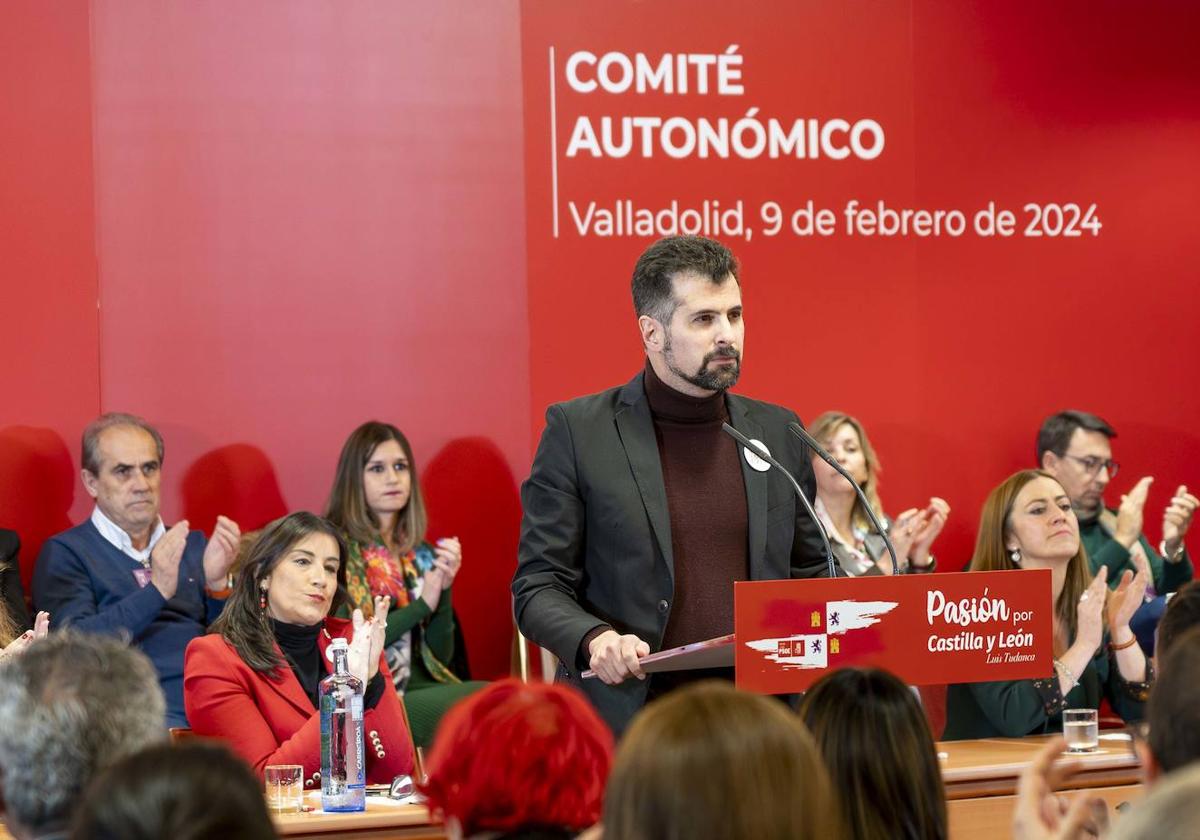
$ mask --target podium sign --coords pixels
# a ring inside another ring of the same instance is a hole
[[[746,582],[735,582],[735,651],[736,681],[739,688],[769,694],[803,691],[830,670],[848,666],[869,666],[887,669],[909,684],[917,685],[1039,678],[1052,675],[1052,587],[1050,570],[1009,571]]]

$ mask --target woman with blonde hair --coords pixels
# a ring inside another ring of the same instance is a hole
[[[844,412],[830,411],[818,416],[808,428],[809,432],[861,486],[872,510],[882,522],[895,547],[900,572],[930,572],[936,567],[930,546],[945,526],[950,509],[943,499],[932,496],[924,509],[911,508],[901,513],[893,520],[885,515],[878,491],[880,462],[861,422]],[[853,576],[892,574],[891,558],[882,535],[877,531],[868,512],[850,484],[822,459],[814,454],[812,461],[817,487],[815,508],[829,535],[835,558],[846,573]]]
[[[945,739],[1014,737],[1062,731],[1062,711],[1067,708],[1098,708],[1105,697],[1125,721],[1141,719],[1154,673],[1129,627],[1130,618],[1141,604],[1150,573],[1143,563],[1136,576],[1127,569],[1115,590],[1108,596],[1105,567],[1091,577],[1075,514],[1064,488],[1049,473],[1027,469],[1011,476],[990,493],[983,507],[975,552],[968,571],[992,571],[1022,569],[1049,569],[1052,574],[1054,671],[1042,678],[949,686]]]
[[[728,838],[755,838],[759,840],[836,840],[845,836],[827,772],[811,736],[799,719],[775,699],[738,691],[726,682],[706,681],[681,688],[650,704],[634,721],[621,742],[608,783],[602,819],[604,840],[724,840]]]

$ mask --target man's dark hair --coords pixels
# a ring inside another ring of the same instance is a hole
[[[195,741],[177,746],[165,745],[152,747],[118,761],[92,782],[73,819],[71,840],[157,840],[162,837],[177,840],[273,840],[277,837],[268,812],[261,782],[246,763],[220,744]]]
[[[1180,588],[1170,599],[1158,626],[1155,653],[1161,661],[1175,645],[1176,641],[1191,629],[1200,626],[1200,582],[1192,581]]]
[[[672,280],[676,275],[695,274],[707,278],[719,286],[731,275],[737,282],[739,275],[739,264],[728,248],[714,240],[698,236],[671,236],[659,240],[644,251],[636,263],[632,279],[632,293],[636,314],[648,316],[668,325],[678,303],[673,294]]]
[[[1163,773],[1168,773],[1200,759],[1200,682],[1195,677],[1200,671],[1200,628],[1193,628],[1174,640],[1161,663],[1161,671],[1151,691],[1146,714],[1149,729],[1148,744]]]
[[[1065,410],[1050,416],[1043,421],[1037,437],[1036,462],[1040,468],[1045,453],[1049,451],[1060,457],[1065,454],[1075,430],[1079,428],[1102,433],[1108,438],[1114,438],[1118,435],[1111,425],[1096,415],[1086,412],[1074,410]]]
[[[276,520],[265,526],[247,550],[230,594],[220,615],[209,625],[208,632],[218,634],[235,649],[244,663],[257,672],[275,679],[287,665],[276,643],[271,623],[260,602],[264,592],[263,584],[284,559],[290,549],[309,536],[316,534],[325,534],[335,541],[338,553],[337,589],[332,599],[330,614],[335,613],[349,598],[346,584],[348,548],[345,539],[338,528],[326,519],[306,511],[298,511]]]

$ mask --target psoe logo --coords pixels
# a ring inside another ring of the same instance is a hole
[[[826,602],[824,616],[818,609],[811,612],[809,632],[782,637],[749,640],[743,644],[762,654],[765,659],[781,664],[785,669],[816,669],[828,667],[829,656],[840,654],[840,636],[880,623],[881,617],[898,606],[898,602],[845,600]]]

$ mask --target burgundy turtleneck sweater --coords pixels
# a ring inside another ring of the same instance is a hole
[[[733,632],[733,581],[749,579],[748,548],[748,519],[745,488],[737,444],[722,431],[722,423],[729,419],[723,391],[708,397],[692,397],[663,384],[647,361],[644,380],[662,466],[669,513],[675,581],[674,599],[661,647],[667,649]]]

